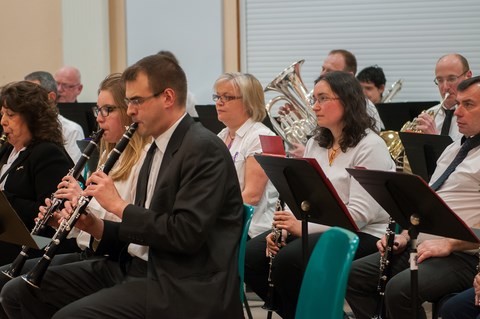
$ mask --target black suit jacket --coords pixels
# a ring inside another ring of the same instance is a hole
[[[30,231],[34,225],[34,220],[37,216],[39,206],[44,204],[45,199],[51,196],[55,191],[62,177],[66,175],[73,164],[63,148],[53,143],[47,142],[40,142],[29,146],[21,152],[8,171],[5,184],[4,193],[14,209]],[[0,247],[1,252],[0,259],[0,264],[11,263],[21,248],[18,246],[1,242]],[[13,148],[10,144],[3,146],[0,155],[2,164],[6,162]]]
[[[187,115],[181,122],[171,137],[165,152],[150,209],[130,205],[125,209],[122,223],[106,222],[103,236],[99,247],[112,247],[118,244],[118,240],[150,246],[148,265],[147,318],[244,318],[239,295],[238,264],[238,245],[242,227],[243,205],[239,184],[231,157],[223,142],[215,135]]]

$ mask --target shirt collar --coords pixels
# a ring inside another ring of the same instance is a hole
[[[162,154],[165,153],[166,148],[170,139],[173,134],[173,133],[183,119],[186,115],[188,113],[184,113],[171,127],[162,134],[152,141],[153,142],[155,143],[158,149],[158,150],[162,152]]]

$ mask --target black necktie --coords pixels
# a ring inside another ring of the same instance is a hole
[[[459,151],[453,160],[440,177],[432,184],[431,183],[431,188],[436,191],[440,188],[447,179],[452,172],[455,171],[456,167],[464,160],[470,150],[480,145],[480,135],[477,135],[471,138],[467,138],[462,145]]]
[[[135,204],[139,206],[145,207],[146,195],[147,195],[148,181],[153,160],[155,152],[157,148],[155,142],[153,142],[146,156],[140,171],[137,183],[137,187],[135,200]]]
[[[445,114],[445,117],[442,126],[441,131],[441,135],[449,135],[449,132],[453,115],[455,109],[446,109],[444,110]]]

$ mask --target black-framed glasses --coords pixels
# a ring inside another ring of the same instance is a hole
[[[213,101],[216,102],[220,101],[224,103],[229,102],[233,100],[241,99],[243,97],[241,96],[235,96],[221,95],[213,94],[212,97]]]
[[[125,98],[124,100],[127,105],[127,106],[131,104],[136,107],[140,106],[148,100],[155,98],[161,95],[165,90],[147,97],[141,97]]]
[[[95,117],[97,117],[100,113],[102,116],[103,117],[107,117],[114,109],[118,108],[117,106],[109,105],[105,105],[101,107],[97,106],[92,107],[93,112]]]
[[[331,97],[325,96],[323,95],[317,98],[313,95],[309,97],[309,102],[311,107],[313,107],[317,102],[321,105],[329,101],[336,100],[340,100],[340,98],[336,97]]]
[[[451,75],[445,78],[439,77],[437,77],[433,80],[434,82],[437,86],[446,82],[449,84],[453,84],[457,82],[459,78],[465,75],[469,70],[468,70],[463,73],[457,76],[455,75]]]

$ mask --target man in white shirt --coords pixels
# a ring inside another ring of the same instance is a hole
[[[58,118],[61,124],[63,137],[64,141],[65,141],[64,146],[68,154],[75,163],[81,158],[81,152],[76,142],[84,139],[84,135],[82,127],[78,124],[58,114]],[[38,71],[29,74],[23,78],[27,81],[33,82],[38,84],[49,92],[49,96],[50,100],[55,101],[57,100],[57,93],[58,95],[57,87],[55,81],[53,77],[50,73],[43,71]]]
[[[77,68],[70,66],[64,66],[57,71],[56,71],[54,76],[57,86],[58,90],[57,99],[57,103],[72,103],[77,102],[77,97],[81,94],[83,87],[81,80],[81,76],[80,72]]]
[[[446,101],[441,104],[434,106],[418,116],[416,128],[426,134],[449,135],[454,141],[464,136],[459,131],[456,121],[456,116],[454,112],[457,106],[457,87],[460,82],[464,80],[472,77],[472,72],[470,69],[469,64],[465,57],[457,53],[443,55],[436,63],[435,72],[435,77],[434,82],[438,87],[441,98]],[[445,95],[448,93],[449,95],[446,100]],[[435,116],[429,115],[434,114]]]

